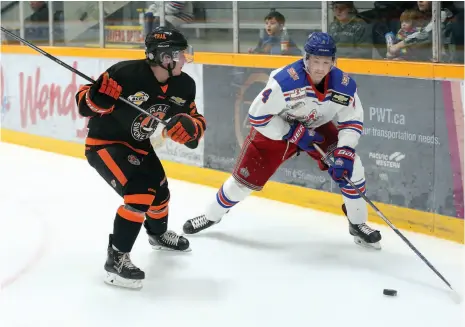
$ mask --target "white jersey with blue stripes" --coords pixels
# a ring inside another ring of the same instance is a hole
[[[331,121],[336,121],[339,130],[338,139],[338,147],[345,146],[355,148],[363,131],[363,109],[362,104],[357,94],[356,82],[340,69],[333,67],[325,80],[325,93],[320,93],[312,84],[304,68],[304,60],[299,60],[287,66],[275,70],[271,73],[267,84],[260,94],[255,98],[249,109],[249,121],[256,130],[268,138],[275,140],[281,140],[289,132],[291,124],[297,120],[310,129],[316,128]]]

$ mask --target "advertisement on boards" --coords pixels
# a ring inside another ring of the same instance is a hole
[[[446,110],[445,103],[452,97],[444,92],[444,84],[449,82],[360,75],[352,75],[358,86],[358,90],[364,109],[364,132],[356,149],[362,160],[367,181],[367,193],[372,200],[428,212],[433,212],[455,217],[463,217],[463,195],[459,201],[460,189],[456,180],[458,171],[451,170],[450,143],[456,141],[458,133],[451,137],[446,117],[450,109]],[[205,113],[210,125],[205,150],[205,167],[231,172],[243,141],[250,128],[247,115],[249,107],[255,97],[261,92],[267,81],[271,69],[262,69],[204,65],[204,88],[212,92],[205,92]],[[277,171],[271,180],[337,193],[341,193],[326,172],[320,171],[317,165],[304,153],[289,160]],[[464,153],[456,156],[457,168]],[[454,108],[459,108],[458,102],[454,102]],[[458,121],[456,117],[452,125]]]
[[[87,83],[87,81],[45,57],[37,55],[7,55],[2,55],[2,62],[0,67],[2,108],[1,113],[2,128],[10,129],[20,132],[84,144],[87,133],[87,119],[79,115],[75,100],[75,96],[80,86]],[[167,142],[156,151],[162,159],[200,166],[203,164],[203,141],[195,151],[173,142]],[[60,60],[96,80],[104,70],[121,60],[74,57],[62,57]],[[196,103],[199,113],[203,113],[203,96],[202,69],[201,65],[188,64],[184,69],[197,83]],[[155,133],[161,133],[161,125]]]
[[[2,87],[2,99],[7,102],[7,107],[2,114],[2,128],[79,143],[83,143],[87,133],[87,120],[79,115],[75,101],[75,96],[80,86],[86,83],[82,78],[42,56],[28,55],[2,55],[1,71]],[[99,72],[107,68],[99,61],[94,59],[69,57],[62,59],[69,65],[86,73],[93,78],[98,77]]]
[[[357,83],[358,90],[364,109],[364,130],[357,149],[364,165],[370,197],[375,201],[407,207],[434,213],[436,204],[434,180],[435,166],[434,158],[435,148],[440,145],[440,140],[435,133],[435,111],[433,81],[404,78],[352,75]]]

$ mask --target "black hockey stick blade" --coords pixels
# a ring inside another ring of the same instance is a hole
[[[78,70],[70,66],[59,59],[29,42],[17,35],[8,30],[1,26],[1,31],[17,40],[48,58],[52,60],[63,67],[78,75],[84,79],[94,84],[96,81],[84,74]],[[121,96],[117,99],[128,105],[142,113],[147,115],[154,119],[160,123],[166,126],[167,122],[146,111],[128,100]]]
[[[461,299],[460,295],[455,291],[451,285],[446,279],[421,253],[389,220],[363,192],[346,176],[343,177],[351,187],[356,190],[359,195],[372,207],[379,217],[385,221],[394,231],[414,252],[451,290],[454,301],[460,303]],[[325,162],[329,166],[333,166],[334,163],[329,159],[329,157],[317,144],[313,143],[313,145],[320,154]]]

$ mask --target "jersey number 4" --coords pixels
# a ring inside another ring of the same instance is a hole
[[[267,89],[262,92],[262,102],[265,103],[267,102],[272,91],[272,89]]]

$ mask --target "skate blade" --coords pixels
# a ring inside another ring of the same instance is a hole
[[[201,231],[197,231],[190,233],[183,232],[179,235],[182,236],[191,236],[200,235],[198,234],[202,232],[205,230],[199,230]]]
[[[180,235],[180,236],[184,236],[188,235],[191,236],[189,235],[194,235],[200,232],[200,231],[195,232],[191,233],[190,233],[183,231]]]
[[[221,221],[221,219],[220,219],[213,224],[206,228],[191,232],[191,233],[184,231],[184,228],[183,231],[180,235],[183,236],[189,235],[190,236],[198,234],[204,231],[209,229],[214,226],[220,223]],[[229,210],[228,211],[229,213]]]
[[[123,278],[113,273],[107,272],[106,276],[104,280],[105,283],[110,285],[125,288],[134,289],[138,289],[142,288],[142,280],[136,280]]]
[[[184,250],[178,250],[170,248],[163,246],[157,245],[153,245],[151,244],[152,249],[156,251],[176,252],[190,252],[192,251],[190,247]]]
[[[373,243],[368,243],[364,241],[359,237],[358,236],[354,236],[354,243],[360,246],[368,249],[381,250],[381,245],[379,242]]]

